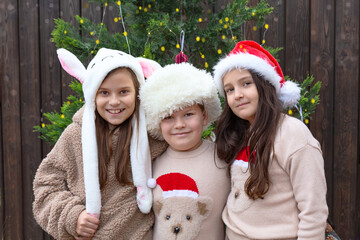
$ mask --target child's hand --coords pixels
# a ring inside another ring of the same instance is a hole
[[[99,220],[96,216],[88,214],[85,209],[84,211],[82,211],[78,218],[77,224],[76,231],[79,236],[80,237],[76,237],[77,240],[84,239],[91,239],[94,235],[97,229],[99,224]]]

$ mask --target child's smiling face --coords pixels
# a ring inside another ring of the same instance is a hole
[[[135,99],[136,92],[131,73],[127,69],[121,68],[123,69],[118,69],[108,75],[102,83],[97,92],[95,101],[96,103],[96,108],[101,117],[108,122],[113,125],[120,125],[134,113],[136,103]]]
[[[202,141],[201,138],[203,127],[207,125],[207,115],[205,110],[202,110],[198,104],[194,104],[196,105],[189,106],[175,112],[161,121],[160,126],[163,137],[173,150],[178,151],[190,151],[195,149],[200,146]]]

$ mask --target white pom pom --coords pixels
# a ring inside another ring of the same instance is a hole
[[[153,178],[149,178],[147,181],[147,186],[150,188],[155,188],[157,184],[155,179]]]
[[[297,104],[300,99],[301,95],[301,88],[295,83],[291,81],[286,81],[284,86],[281,87],[280,92],[279,98],[284,108],[291,107],[292,107],[296,104]]]

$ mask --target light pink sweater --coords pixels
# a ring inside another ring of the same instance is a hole
[[[217,240],[224,239],[224,224],[221,218],[221,214],[225,205],[227,197],[230,191],[230,179],[227,173],[226,164],[218,159],[216,155],[216,164],[214,157],[214,143],[204,140],[200,147],[190,152],[176,152],[169,147],[166,152],[156,159],[153,164],[153,177],[156,178],[164,174],[174,172],[182,173],[187,175],[194,179],[199,191],[199,197],[209,197],[213,201],[211,213],[207,218],[203,220],[200,228],[200,232],[195,239],[200,240]],[[159,219],[155,210],[155,216],[154,239],[163,239],[164,236],[160,236],[160,229],[166,227],[159,225]],[[154,196],[154,205],[157,200],[162,199],[162,189],[158,186],[153,190]],[[180,209],[180,211],[187,212],[184,210]]]
[[[324,172],[324,162],[320,146],[318,142],[302,122],[292,117],[285,116],[277,132],[275,140],[274,159],[270,162],[269,173],[271,185],[263,199],[250,200],[244,191],[244,184],[249,174],[246,167],[233,164],[231,170],[233,186],[222,216],[227,227],[226,232],[228,239],[310,239],[317,240],[324,239],[324,234],[328,212],[326,200],[326,184]]]

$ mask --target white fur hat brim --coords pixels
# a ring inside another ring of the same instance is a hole
[[[211,75],[205,71],[196,68],[189,63],[181,63],[168,65],[161,69],[158,69],[146,82],[140,89],[140,98],[145,110],[148,132],[154,137],[158,139],[163,140],[160,128],[160,122],[166,117],[172,114],[173,112],[198,103],[203,105],[208,115],[208,122],[210,123],[218,119],[221,113],[221,106],[213,80]]]

